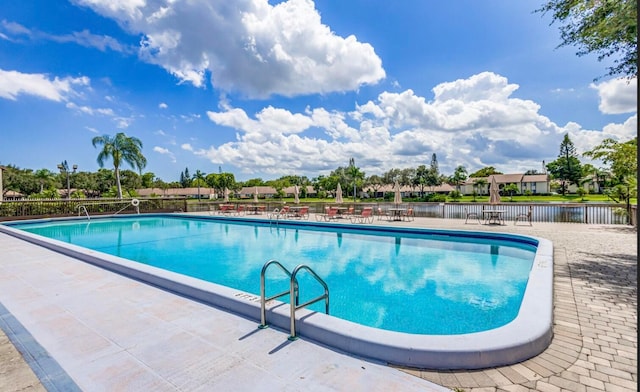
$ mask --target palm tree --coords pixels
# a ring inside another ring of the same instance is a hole
[[[200,190],[201,184],[205,184],[204,177],[205,179],[205,174],[199,170],[196,170],[196,172],[193,177],[194,183],[197,183],[198,193],[198,200],[200,200]]]
[[[35,178],[39,181],[40,189],[39,193],[43,194],[44,190],[44,186],[49,184],[53,177],[53,173],[47,169],[38,169],[34,174]]]
[[[147,162],[145,157],[141,154],[142,143],[138,138],[126,136],[124,133],[117,133],[114,138],[108,135],[94,137],[91,142],[95,148],[99,145],[103,146],[97,158],[98,163],[102,168],[106,159],[112,158],[116,180],[118,198],[122,199],[122,190],[120,180],[120,168],[123,162],[129,163],[132,167],[136,168],[140,171],[145,167]]]

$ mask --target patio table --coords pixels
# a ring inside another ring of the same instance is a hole
[[[485,222],[485,224],[497,224],[501,225],[505,223],[504,222],[503,216],[506,211],[507,210],[495,210],[491,209],[493,210],[483,210],[483,215]]]

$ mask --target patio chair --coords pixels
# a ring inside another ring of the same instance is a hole
[[[401,220],[406,221],[413,221],[415,217],[413,208],[409,208],[404,212],[402,212],[401,216]]]
[[[245,205],[239,204],[235,212],[237,216],[239,216],[244,215],[246,210]]]
[[[283,218],[289,218],[290,216],[290,206],[284,205],[280,210],[280,217]]]
[[[516,219],[515,217],[514,225],[516,225],[518,221],[528,221],[529,225],[532,226],[532,211],[533,209],[531,205],[528,208],[526,213],[521,213],[517,214]]]
[[[326,214],[324,214],[323,219],[326,221],[334,220],[338,218],[338,209],[329,207],[327,210]]]
[[[276,207],[273,211],[268,213],[267,218],[270,220],[277,220],[280,218],[281,214],[280,210],[277,208]]]
[[[346,217],[350,217],[354,215],[355,211],[354,207],[349,207],[348,210],[343,212],[342,215]]]
[[[467,224],[468,220],[471,219],[476,219],[478,222],[478,224],[482,224],[481,223],[480,215],[478,213],[474,212],[469,212],[467,207],[464,208],[465,216],[465,224]]]
[[[385,220],[390,220],[390,216],[388,213],[388,212],[383,211],[381,207],[378,207],[377,211],[378,221],[383,220],[383,217],[387,219]]]
[[[374,218],[373,215],[373,208],[371,207],[364,207],[361,212],[360,215],[354,214],[349,218],[352,224],[353,223],[373,223]]]
[[[309,207],[305,206],[304,206],[289,214],[289,217],[291,217],[295,219],[308,219],[309,217]]]

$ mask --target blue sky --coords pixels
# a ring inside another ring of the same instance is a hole
[[[312,178],[348,164],[351,157],[367,175],[429,163],[435,152],[441,173],[449,175],[461,164],[470,173],[488,165],[508,174],[542,168],[542,163],[556,160],[562,138],[567,132],[581,154],[608,137],[624,142],[637,135],[637,83],[604,77],[608,63],[598,62],[595,56],[576,57],[574,47],[556,48],[560,42],[557,24],[549,26],[550,18],[534,12],[543,2],[462,0],[453,2],[357,0],[342,1],[190,0],[37,0],[5,2],[0,12],[0,164],[54,171],[63,159],[89,172],[99,168],[91,138],[121,132],[141,139],[148,170],[166,181],[178,180],[181,171],[232,172],[238,181],[253,178],[273,179],[285,175],[305,175]]]

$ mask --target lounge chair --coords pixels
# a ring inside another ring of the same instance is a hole
[[[355,211],[354,207],[350,207],[346,210],[348,211],[343,212],[342,214],[345,218],[353,216]]]
[[[246,211],[245,205],[239,204],[235,212],[237,216],[240,216],[245,214],[245,209]]]
[[[476,219],[478,222],[478,224],[482,224],[481,223],[480,215],[478,213],[474,212],[469,212],[467,207],[464,208],[465,216],[465,224],[467,224],[468,220],[471,219]]]
[[[296,219],[308,219],[309,217],[309,208],[308,206],[304,206],[297,209],[289,214],[289,217]]]
[[[221,204],[220,206],[219,213],[222,214],[227,214],[234,213],[236,209],[235,210],[235,205],[231,204]]]
[[[516,225],[518,221],[528,221],[529,225],[532,226],[532,211],[533,209],[531,205],[528,208],[526,213],[521,213],[517,214],[516,219],[515,217],[514,225]]]
[[[373,215],[373,208],[371,207],[364,207],[361,212],[360,215],[355,215],[350,216],[350,221],[353,223],[373,223],[374,218]]]
[[[326,221],[334,220],[338,218],[338,209],[329,207],[327,210],[326,214],[324,214],[323,219]]]
[[[267,218],[270,220],[278,220],[282,218],[286,218],[287,214],[287,213],[284,208],[281,210],[277,208],[275,208],[272,212],[268,213]]]

